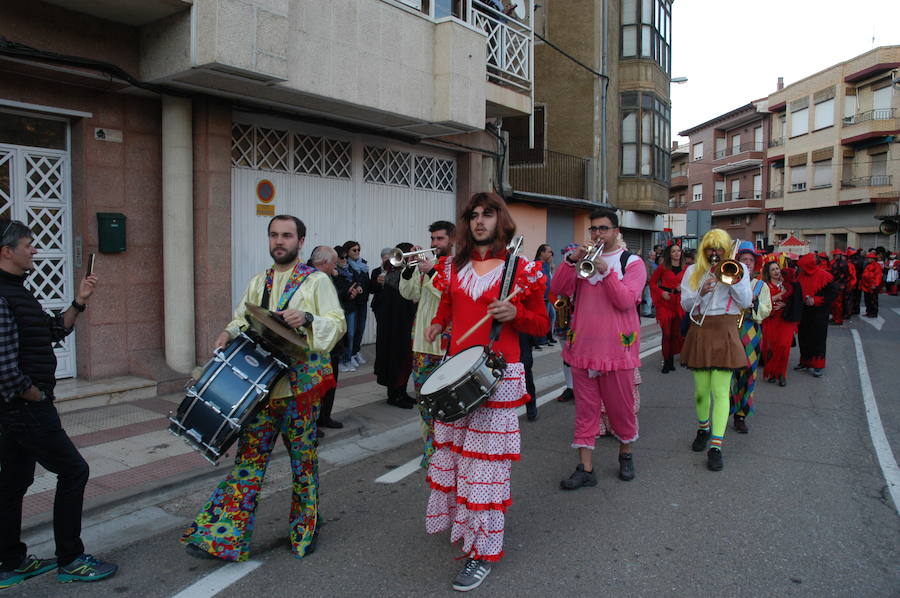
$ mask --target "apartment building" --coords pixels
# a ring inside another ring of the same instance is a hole
[[[622,232],[631,251],[645,253],[664,226],[663,215],[668,211],[670,160],[671,1],[667,0],[546,0],[538,3],[534,20],[535,39],[533,145],[529,143],[529,118],[503,117],[503,128],[509,135],[510,154],[509,167],[510,193],[518,211],[517,222],[526,222],[531,236],[554,247],[558,261],[561,246],[573,241],[582,242],[587,238],[587,213],[598,205],[607,204],[619,210]]]
[[[809,76],[778,90],[767,98],[771,125],[766,160],[771,183],[766,203],[773,243],[792,233],[816,250],[829,250],[848,246],[869,248],[879,246],[897,248],[897,234],[885,235],[880,232],[882,221],[896,221],[900,189],[900,45],[878,48]]]
[[[689,167],[690,144],[686,143],[680,144],[673,142],[671,154],[671,173],[669,207],[668,213],[664,215],[664,230],[675,236],[683,236],[687,234],[687,206],[690,201],[688,177]]]
[[[207,360],[214,337],[230,319],[233,305],[252,274],[267,266],[266,223],[276,213],[296,214],[307,223],[306,254],[315,246],[357,240],[372,267],[378,264],[380,248],[404,241],[425,244],[431,221],[454,218],[461,201],[499,184],[500,143],[485,124],[501,117],[528,115],[532,107],[532,2],[522,1],[507,15],[495,3],[475,0],[116,0],[5,0],[0,8],[0,214],[25,221],[33,228],[40,255],[30,283],[46,309],[62,308],[70,302],[89,253],[96,253],[101,285],[73,336],[58,348],[59,376],[92,379],[126,376],[145,378],[158,391],[181,386],[184,372]],[[100,245],[111,217],[125,234],[119,246]]]
[[[734,238],[751,241],[761,248],[768,244],[764,194],[768,184],[768,172],[764,165],[766,156],[766,141],[769,137],[769,115],[765,110],[765,101],[754,101],[678,133],[689,138],[686,177],[687,200],[685,208],[687,233],[700,237],[711,228],[723,228]]]

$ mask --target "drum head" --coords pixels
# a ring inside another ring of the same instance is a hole
[[[420,391],[422,395],[429,395],[460,380],[469,372],[473,370],[486,354],[483,346],[472,346],[453,356],[439,366],[425,381]]]

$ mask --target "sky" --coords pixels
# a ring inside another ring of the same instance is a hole
[[[687,138],[677,138],[678,133],[776,91],[778,76],[783,77],[786,85],[870,50],[875,46],[900,45],[900,0],[754,0],[750,2],[734,0],[674,0],[672,20],[673,41],[672,56],[672,77],[688,77],[687,83],[671,85],[672,137],[686,143]]]

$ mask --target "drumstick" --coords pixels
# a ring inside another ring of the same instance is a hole
[[[487,314],[474,325],[464,334],[456,340],[457,345],[465,340],[469,336],[477,329],[486,323],[492,316],[489,314]],[[521,287],[517,287],[513,292],[509,294],[505,300],[509,300],[521,291]]]

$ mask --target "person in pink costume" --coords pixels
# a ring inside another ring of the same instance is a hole
[[[635,478],[631,445],[638,437],[638,425],[634,407],[634,370],[640,366],[640,324],[636,306],[640,301],[647,274],[640,257],[629,253],[617,245],[618,217],[612,210],[598,209],[590,215],[590,231],[592,242],[613,249],[603,251],[594,262],[594,274],[585,279],[577,274],[577,263],[588,253],[583,246],[565,259],[551,282],[551,291],[573,297],[574,311],[570,331],[563,348],[563,358],[572,368],[574,386],[576,418],[572,447],[578,449],[580,462],[572,475],[560,483],[563,489],[571,490],[597,484],[593,470],[592,455],[601,422],[601,405],[605,407],[610,426],[620,443],[619,458],[619,478],[626,482]]]

